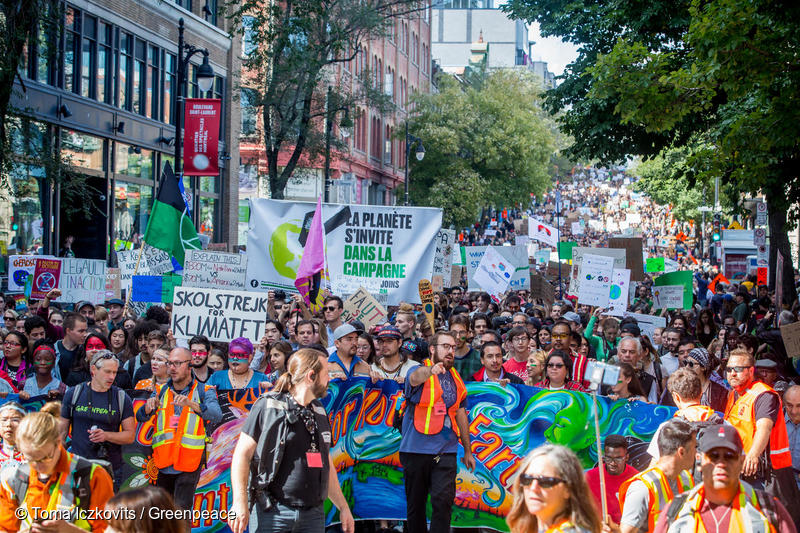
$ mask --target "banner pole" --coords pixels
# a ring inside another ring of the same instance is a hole
[[[599,383],[592,394],[595,417],[596,442],[598,455],[598,464],[600,485],[601,502],[602,506],[603,522],[606,523],[608,515],[607,509],[606,488],[603,457],[599,425],[599,413],[597,399],[597,392],[599,388]]]
[[[142,258],[143,248],[145,244],[144,240],[142,240],[140,245],[140,249],[134,269],[133,276],[137,275],[141,259]],[[132,291],[132,279],[130,289],[126,291],[126,298],[124,310],[125,312],[129,308]]]

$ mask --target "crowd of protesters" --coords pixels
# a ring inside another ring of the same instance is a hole
[[[15,401],[0,405],[0,531],[105,530],[110,521],[102,518],[83,523],[20,517],[15,509],[51,505],[45,494],[57,494],[61,505],[94,508],[155,505],[190,509],[205,459],[204,445],[221,414],[215,390],[258,388],[264,391],[245,421],[233,458],[230,527],[236,531],[323,531],[325,498],[339,507],[342,530],[427,532],[426,506],[430,495],[432,532],[449,531],[455,491],[458,446],[464,447],[463,466],[473,469],[465,384],[473,380],[581,392],[594,389],[585,372],[591,360],[604,361],[619,367],[619,381],[596,392],[616,402],[638,401],[677,407],[676,417],[662,425],[648,448],[650,462],[632,464],[624,436],[606,436],[602,464],[585,473],[571,450],[551,444],[532,451],[521,463],[511,489],[516,497],[507,521],[513,531],[708,531],[737,531],[744,523],[761,524],[765,531],[793,531],[800,520],[800,476],[800,397],[794,353],[787,353],[779,327],[797,321],[797,306],[775,306],[774,293],[750,276],[732,283],[708,262],[699,242],[677,236],[685,227],[671,222],[669,211],[629,192],[624,183],[590,180],[565,186],[525,208],[491,210],[458,236],[463,245],[512,245],[524,214],[563,227],[579,212],[601,224],[582,224],[580,233],[564,228],[562,237],[588,247],[607,247],[609,236],[619,233],[643,237],[646,252],[676,259],[679,268],[696,270],[692,308],[672,311],[653,309],[651,276],[637,286],[628,310],[663,315],[667,326],[645,334],[635,318],[610,316],[606,309],[583,306],[569,291],[569,264],[559,281],[549,263],[532,265],[556,284],[552,301],[532,296],[529,290],[510,291],[501,298],[465,289],[466,281],[437,293],[433,328],[417,304],[388,307],[389,320],[369,330],[359,321],[343,322],[343,297],[331,294],[315,314],[301,297],[271,290],[264,337],[217,343],[200,336],[177,341],[170,330],[170,305],[150,307],[143,316],[133,316],[118,298],[99,305],[81,301],[68,310],[52,302],[61,294],[55,289],[39,302],[2,298],[0,398],[15,394],[22,400],[44,395],[52,402],[39,412],[29,414]],[[357,376],[402,383],[407,404],[400,423],[400,453],[407,499],[407,523],[383,522],[355,524],[330,459],[330,424],[320,401],[330,380]],[[137,424],[153,420],[153,457],[159,470],[157,492],[120,492],[123,446],[133,442]],[[110,522],[113,531],[168,529],[167,522],[134,525]],[[146,405],[134,415],[130,390],[150,391]],[[61,474],[69,475],[88,495],[78,499]],[[633,229],[625,213],[640,215]]]

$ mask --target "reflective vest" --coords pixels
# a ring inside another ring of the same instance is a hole
[[[425,435],[438,434],[444,426],[445,414],[449,415],[451,422],[451,426],[456,435],[460,437],[460,433],[456,420],[456,413],[466,397],[467,390],[459,374],[453,367],[449,371],[456,385],[457,398],[455,403],[448,409],[442,397],[443,392],[437,375],[432,375],[424,384],[420,400],[414,410],[414,424],[417,431]],[[432,366],[432,362],[428,359],[424,361],[424,366]]]
[[[160,404],[157,410],[156,426],[152,441],[154,463],[158,469],[162,469],[170,466],[181,472],[193,472],[200,466],[204,455],[206,434],[202,418],[191,409],[187,407],[183,407],[176,427],[172,427],[171,422],[174,416],[174,393],[170,387],[163,387],[160,393]],[[200,394],[198,388],[198,383],[194,381],[188,396],[191,401],[200,403]],[[204,385],[205,391],[209,388]]]
[[[762,512],[755,492],[749,484],[740,481],[739,493],[733,500],[728,531],[746,533],[776,533],[776,529],[768,520],[766,515]],[[702,484],[689,491],[686,500],[680,508],[668,529],[668,533],[680,533],[687,531],[702,533],[708,533],[697,509],[701,509],[704,502],[704,489]]]
[[[691,422],[701,422],[709,420],[716,412],[710,407],[702,405],[693,405],[677,411],[674,416],[679,417]]]
[[[560,522],[552,526],[546,530],[546,533],[590,533],[589,530],[579,527],[574,525],[573,522],[567,519],[565,519]]]
[[[675,495],[672,490],[663,472],[657,465],[643,471],[622,483],[619,492],[620,509],[624,512],[624,505],[627,491],[631,483],[638,480],[644,484],[648,491],[648,531],[652,533],[660,515],[666,508]],[[686,471],[682,471],[677,478],[678,494],[686,491],[694,486],[694,482],[690,474]]]
[[[88,487],[96,468],[103,468],[66,451],[62,448],[60,453],[68,455],[69,469],[67,473],[61,472],[55,486],[51,491],[47,506],[39,510],[29,509],[27,499],[30,476],[37,476],[28,463],[19,464],[4,472],[3,481],[11,492],[18,503],[18,509],[25,510],[15,512],[17,517],[22,517],[19,532],[25,532],[30,531],[35,518],[41,516],[41,511],[70,510],[74,511],[76,507],[84,510],[88,509],[90,494],[86,495],[83,499],[75,494],[75,488],[83,490]],[[92,531],[91,524],[77,513],[74,513],[75,520],[71,524],[85,531]],[[84,473],[88,471],[88,477],[78,486],[77,473],[80,467]]]
[[[735,427],[743,442],[743,448],[746,453],[751,449],[756,429],[756,423],[754,410],[757,397],[765,393],[777,394],[772,388],[761,382],[754,382],[748,390],[735,401],[735,392],[730,390],[725,411],[725,420]],[[779,407],[777,419],[771,431],[769,443],[769,452],[772,468],[778,469],[792,466],[787,430],[783,414],[782,403],[779,396]]]

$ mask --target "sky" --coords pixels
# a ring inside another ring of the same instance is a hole
[[[570,43],[566,43],[555,37],[549,37],[545,38],[540,35],[538,23],[529,24],[529,40],[536,42],[532,47],[532,59],[546,61],[548,64],[548,69],[556,75],[561,75],[565,67],[575,59],[578,55],[576,46]]]

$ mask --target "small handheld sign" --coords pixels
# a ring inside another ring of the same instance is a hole
[[[423,310],[430,324],[432,331],[435,331],[435,325],[434,321],[435,317],[434,312],[434,292],[430,281],[426,279],[422,279],[419,283],[419,293]]]

